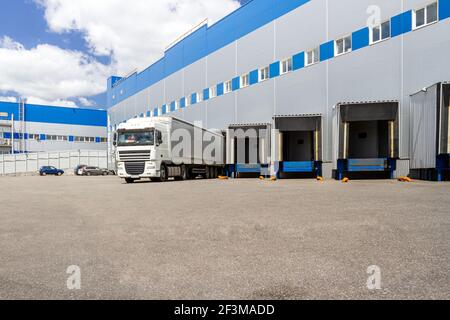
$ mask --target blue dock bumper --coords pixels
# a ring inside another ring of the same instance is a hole
[[[348,162],[348,171],[351,172],[361,172],[372,171],[382,172],[387,170],[388,168],[388,160],[386,159],[349,159]]]
[[[394,178],[394,173],[396,169],[396,159],[386,158],[375,158],[373,159],[339,159],[337,163],[337,174],[336,179],[340,180],[344,178],[346,173],[353,173],[376,172],[389,172],[391,177]]]
[[[282,162],[281,165],[281,171],[287,173],[310,173],[315,171],[315,166],[313,161],[303,161],[301,162]]]
[[[237,164],[236,167],[236,172],[239,173],[260,173],[261,171],[262,166],[259,164]]]

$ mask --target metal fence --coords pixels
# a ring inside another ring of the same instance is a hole
[[[28,154],[4,155],[0,155],[0,175],[10,175],[19,174],[36,173],[43,166],[53,166],[66,171],[69,173],[73,172],[73,169],[79,165],[83,165],[94,166],[104,168],[108,168],[108,156],[107,151],[98,151],[81,150],[77,151],[53,152],[30,153]]]

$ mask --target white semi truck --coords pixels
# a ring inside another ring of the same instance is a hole
[[[116,150],[117,173],[119,177],[125,179],[128,184],[143,179],[150,179],[154,181],[164,182],[171,178],[178,180],[194,179],[199,176],[209,179],[219,176],[224,171],[225,157],[225,138],[221,131],[207,130],[195,125],[173,117],[157,117],[153,118],[140,118],[132,119],[119,125],[114,137],[114,143]]]

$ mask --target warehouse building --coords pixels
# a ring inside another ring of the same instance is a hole
[[[361,172],[390,177],[409,175],[413,140],[411,130],[416,125],[410,116],[412,95],[425,88],[450,80],[450,0],[339,0],[253,0],[211,26],[201,25],[184,38],[166,50],[163,57],[145,70],[123,78],[114,76],[109,79],[107,97],[111,128],[134,117],[174,116],[191,122],[202,121],[204,127],[227,130],[229,134],[240,128],[271,128],[271,135],[262,143],[246,142],[246,149],[258,149],[257,161],[250,161],[248,156],[232,154],[235,149],[236,139],[228,137],[227,163],[237,171],[250,172],[270,165],[271,172],[280,175],[308,173],[339,178]]]
[[[13,153],[24,153],[58,151],[85,150],[107,150],[107,112],[100,110],[48,106],[27,104],[25,100],[17,103],[5,102],[0,102],[0,153],[4,154]]]

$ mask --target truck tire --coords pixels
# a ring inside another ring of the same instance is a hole
[[[180,180],[184,181],[188,179],[188,168],[187,170],[186,166],[182,165],[180,169],[181,171],[181,173]]]
[[[205,179],[211,179],[211,171],[209,167],[206,167],[205,169],[206,171],[205,175]]]
[[[166,182],[168,178],[168,174],[167,167],[163,164],[162,163],[160,170],[160,178],[157,180],[160,182]]]
[[[125,180],[127,184],[131,184],[135,182],[135,180],[130,178],[126,178]]]

